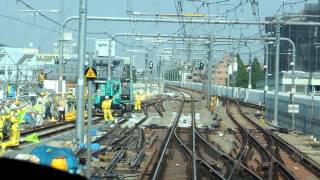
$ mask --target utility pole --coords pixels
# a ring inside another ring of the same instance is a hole
[[[132,7],[132,0],[127,0],[127,14],[131,16],[132,16],[133,12]]]
[[[266,106],[266,99],[268,88],[268,68],[269,54],[269,50],[268,45],[269,45],[268,41],[265,45],[265,49],[266,53],[265,58],[264,68],[265,72],[265,79],[264,94],[264,103]]]
[[[247,42],[245,42],[245,46],[248,48],[249,52],[249,67],[248,68],[249,72],[249,76],[248,89],[251,89],[252,87],[252,56],[251,49],[247,44]]]
[[[129,66],[130,70],[129,72],[130,74],[130,80],[133,81],[133,69],[132,71],[133,67],[133,51],[132,53],[133,49],[133,45],[131,46],[130,57],[130,68]]]
[[[230,64],[227,60],[227,98],[228,96],[228,92],[230,84],[230,71],[229,73],[230,67],[229,68]],[[231,72],[232,74],[232,71]]]
[[[274,97],[274,122],[273,122],[275,126],[278,126],[278,102],[279,84],[279,68],[280,50],[280,26],[279,17],[276,17],[276,39],[275,43],[276,45],[276,50],[275,67],[275,81],[274,86],[275,84]]]
[[[162,83],[162,75],[161,71],[162,71],[161,67],[162,63],[162,59],[161,55],[159,61],[158,76],[158,93],[160,96],[161,90],[160,89],[162,86],[161,87]]]
[[[132,43],[130,54],[130,61],[129,72],[130,82],[130,86],[133,86],[132,85],[134,81],[133,80],[133,57],[134,59],[133,55],[133,51],[132,53],[133,48],[133,44]],[[133,96],[130,96],[130,101],[132,102],[133,100]],[[131,87],[130,87],[130,91],[132,91],[132,87]]]
[[[190,62],[191,60],[191,52],[192,48],[191,47],[192,45],[190,41],[191,41],[190,37],[189,36],[187,47],[187,53],[188,51],[187,56],[187,61]],[[183,65],[182,70],[182,77],[184,78],[181,78],[185,81],[186,81],[186,77],[188,76],[185,76],[185,72],[187,69],[184,69],[187,67],[188,68],[188,64],[187,62],[185,67],[185,65]]]
[[[108,44],[108,80],[111,80],[111,63],[112,59],[111,52],[112,44],[112,40],[111,38]]]
[[[182,83],[182,67],[184,66],[183,61],[182,59],[179,59],[178,72],[178,76],[176,77],[178,77],[177,81],[181,80],[180,81],[180,86],[181,88],[183,84]],[[180,74],[180,78],[179,76]]]
[[[147,75],[148,69],[147,71],[148,67],[148,57],[149,55],[147,51],[145,54],[145,65],[144,80],[144,84],[145,94],[147,94]]]
[[[213,50],[212,52],[213,46],[213,38],[210,34],[209,36],[209,40],[208,51],[208,79],[207,96],[207,107],[209,107],[210,103],[211,96],[212,90],[212,58]]]
[[[248,89],[252,89],[252,56],[250,48],[249,49],[249,80]]]
[[[92,126],[92,109],[93,105],[92,101],[93,87],[93,80],[91,79],[92,80],[88,80],[88,110],[87,108],[88,114],[87,132],[87,146],[86,165],[86,177],[89,179],[91,179],[91,131],[90,133]],[[89,56],[89,67],[92,67],[93,65],[93,53],[90,53]]]
[[[79,11],[79,15],[80,19],[79,24],[79,37],[78,41],[79,47],[79,69],[78,73],[77,90],[77,101],[76,105],[77,109],[76,111],[77,115],[76,124],[76,142],[79,148],[81,143],[82,144],[84,140],[83,136],[84,108],[84,63],[86,55],[86,42],[87,20],[87,0],[80,0]]]
[[[59,30],[60,35],[59,46],[59,73],[58,88],[58,92],[61,93],[62,93],[62,86],[64,70],[63,63],[63,44],[64,46],[63,26],[60,26],[60,30]],[[60,0],[60,10],[61,22],[63,22],[64,18],[64,0]]]
[[[292,57],[292,83],[290,99],[292,104],[294,105],[294,95],[296,91],[295,77],[296,57],[296,48],[294,42],[289,39],[290,44],[291,42],[293,52]],[[292,130],[296,129],[295,128],[295,113],[293,110],[292,115]]]

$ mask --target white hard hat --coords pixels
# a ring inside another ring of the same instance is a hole
[[[10,106],[10,110],[14,110],[18,108],[17,107],[15,104],[13,104]]]
[[[109,99],[109,96],[105,96],[106,99]]]

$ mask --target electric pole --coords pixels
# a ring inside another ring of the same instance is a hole
[[[84,119],[84,100],[85,102],[84,95],[84,63],[86,55],[86,42],[87,20],[87,0],[80,0],[79,13],[80,20],[79,23],[79,37],[78,41],[79,47],[78,46],[79,52],[78,56],[79,58],[79,69],[78,73],[77,90],[77,101],[76,108],[77,106],[76,114],[77,112],[76,127],[76,142],[79,148],[81,143],[83,143],[84,139],[83,131]]]

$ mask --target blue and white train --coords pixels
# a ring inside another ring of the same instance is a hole
[[[290,104],[289,98],[290,98],[289,93],[279,93],[278,108],[278,126],[286,128],[291,129],[293,120],[295,125],[294,129],[299,132],[313,135],[319,138],[320,136],[320,96],[312,96],[296,94],[294,96],[294,104],[299,104],[299,113],[293,114],[288,112],[288,104]],[[236,99],[257,105],[265,106],[266,110],[266,119],[271,122],[273,120],[274,104],[274,91],[268,91],[265,98],[263,90],[250,89],[235,87],[230,87],[218,85],[212,85],[212,95],[215,95],[232,98]],[[208,87],[204,87],[203,83],[184,82],[172,81],[166,81],[165,83],[168,85],[186,88],[202,92],[206,92]]]

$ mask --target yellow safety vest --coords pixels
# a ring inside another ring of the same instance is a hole
[[[102,103],[102,109],[111,109],[112,100],[108,99],[110,100],[104,100]]]
[[[44,73],[40,73],[39,76],[40,81],[44,81],[45,79],[45,74]]]
[[[141,99],[140,95],[136,95],[135,97],[135,101],[141,101]]]

